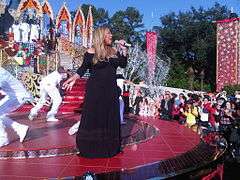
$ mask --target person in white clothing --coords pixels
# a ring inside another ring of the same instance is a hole
[[[20,139],[20,142],[23,142],[29,128],[27,125],[24,125],[14,121],[9,117],[8,116],[9,113],[15,110],[21,106],[21,105],[27,101],[32,99],[31,95],[29,94],[21,83],[6,70],[4,68],[0,67],[0,87],[1,91],[0,108],[0,147],[7,145],[9,142],[6,131],[5,130],[6,127],[11,128],[17,133]]]
[[[12,28],[12,31],[14,35],[14,38],[15,42],[20,42],[20,28],[19,30],[20,26],[19,24],[13,24],[11,28]]]
[[[26,22],[24,22],[20,24],[20,28],[22,37],[21,41],[24,43],[28,42],[29,40],[28,41],[30,29],[29,23],[28,25]]]
[[[39,39],[39,32],[40,28],[38,24],[32,24],[31,26],[30,41],[30,42],[34,42],[32,41],[35,40]]]
[[[122,96],[121,96],[123,92],[124,82],[125,81],[122,75],[117,75],[117,85],[119,88],[119,103],[120,107],[119,105],[120,111],[120,120],[121,124],[126,124],[126,122],[124,120],[124,102]]]
[[[61,81],[66,78],[67,78],[67,74],[64,68],[60,66],[57,70],[49,74],[42,79],[40,83],[40,98],[37,104],[31,110],[29,115],[29,119],[32,120],[36,117],[40,109],[42,108],[46,101],[47,96],[50,96],[52,103],[51,109],[47,114],[47,121],[58,121],[55,116],[57,113],[60,105],[62,101],[62,98],[58,89],[57,86],[60,86],[60,81]]]

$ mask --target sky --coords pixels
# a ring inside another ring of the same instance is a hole
[[[217,2],[223,5],[227,5],[229,9],[233,8],[234,12],[240,15],[240,0],[65,0],[68,8],[71,11],[76,9],[83,4],[93,4],[97,8],[102,8],[107,9],[111,17],[116,11],[120,10],[124,10],[128,7],[136,7],[140,12],[143,16],[143,21],[146,29],[151,29],[153,26],[160,25],[160,17],[167,14],[171,12],[187,11],[190,10],[191,5],[196,8],[202,7],[206,9],[213,6]],[[56,14],[60,8],[64,1],[64,0],[48,0],[51,4],[53,8],[54,13]]]

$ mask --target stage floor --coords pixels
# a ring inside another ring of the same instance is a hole
[[[183,126],[174,121],[164,121],[159,119],[147,117],[141,117],[133,115],[124,116],[128,124],[122,125],[123,143],[124,147],[123,152],[112,158],[93,159],[89,159],[77,156],[77,151],[75,148],[75,136],[68,135],[68,130],[73,124],[79,120],[80,114],[73,114],[59,115],[60,122],[46,122],[44,114],[33,121],[28,121],[26,113],[16,113],[11,115],[12,119],[29,125],[30,129],[24,143],[20,144],[15,133],[9,130],[8,132],[11,140],[11,144],[0,149],[0,179],[35,179],[56,178],[73,179],[82,175],[88,171],[98,174],[102,174],[106,179],[121,179],[121,177],[130,177],[130,179],[141,179],[152,178],[158,176],[171,177],[170,173],[184,171],[184,168],[190,167],[199,163],[207,158],[211,159],[215,152],[214,149],[209,148],[200,139],[199,135],[194,132],[190,129]],[[159,163],[171,163],[165,164],[159,168]],[[180,157],[182,163],[177,162]]]

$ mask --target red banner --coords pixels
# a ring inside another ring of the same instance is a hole
[[[151,82],[152,78],[153,79],[155,71],[156,63],[156,57],[157,41],[157,36],[156,32],[147,32],[146,35],[147,54],[148,58],[148,74]]]
[[[232,21],[225,21],[217,22],[217,64],[216,71],[217,69],[216,78],[216,89],[219,93],[222,89],[225,85],[232,85],[240,83],[239,60],[239,45],[238,47],[239,39],[239,19],[232,19]]]

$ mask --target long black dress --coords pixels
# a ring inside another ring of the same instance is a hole
[[[116,70],[118,66],[124,68],[127,63],[127,58],[117,53],[117,56],[113,58],[107,59],[104,61],[100,61],[96,64],[93,64],[93,59],[94,55],[87,52],[84,56],[83,65],[76,71],[81,77],[87,69],[90,69],[90,76],[87,82],[86,87],[86,91],[84,103],[80,125],[77,133],[76,140],[77,146],[79,150],[81,156],[91,158],[98,158],[111,157],[119,153],[121,145],[120,122],[119,101],[118,96],[118,92],[116,78]]]

